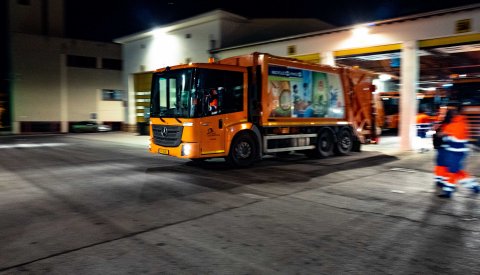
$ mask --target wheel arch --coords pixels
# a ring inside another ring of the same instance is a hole
[[[226,155],[229,155],[230,153],[232,143],[236,137],[244,133],[246,133],[251,136],[254,141],[258,149],[256,158],[258,159],[261,158],[263,150],[262,141],[262,137],[259,128],[251,123],[247,123],[249,124],[240,124],[229,127],[229,129],[227,132],[227,138],[228,142],[226,142],[226,146],[225,151]]]

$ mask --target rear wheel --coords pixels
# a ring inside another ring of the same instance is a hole
[[[334,136],[333,132],[329,129],[323,129],[318,135],[316,146],[316,148],[308,153],[307,155],[311,157],[323,158],[326,157],[333,155],[334,145]]]
[[[245,133],[240,133],[232,142],[229,154],[227,158],[226,157],[227,162],[233,166],[240,167],[246,167],[252,165],[256,158],[257,152],[258,151],[257,146],[253,138],[249,134]]]
[[[337,137],[338,139],[335,150],[336,153],[342,155],[347,154],[351,152],[353,147],[353,136],[351,132],[348,128],[342,128],[338,133]]]
[[[320,156],[323,157],[328,157],[332,155],[333,154],[334,144],[334,136],[332,131],[328,130],[324,130],[319,134],[319,138],[317,146],[318,146],[318,151]]]

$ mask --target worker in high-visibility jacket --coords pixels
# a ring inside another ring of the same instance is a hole
[[[441,146],[442,136],[442,128],[446,125],[450,123],[453,115],[453,111],[447,109],[447,106],[443,106],[440,110],[438,117],[439,121],[434,124],[433,128],[436,132],[436,135],[433,136],[433,145],[437,152],[436,157],[436,163],[434,169],[435,178],[436,186],[442,188],[444,182],[448,182],[448,171],[446,159],[446,152],[445,148]]]
[[[480,187],[477,181],[468,174],[464,169],[466,158],[469,150],[468,146],[468,133],[467,122],[465,116],[461,115],[461,105],[457,105],[449,111],[449,113],[441,127],[440,135],[442,136],[442,143],[437,160],[441,165],[437,165],[435,172],[441,175],[441,181],[442,193],[438,196],[449,198],[455,192],[458,183],[459,183],[469,188],[475,193],[480,193]]]

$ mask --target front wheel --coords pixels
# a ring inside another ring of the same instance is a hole
[[[252,165],[256,158],[257,152],[258,151],[257,146],[253,138],[249,134],[245,133],[240,133],[232,142],[230,149],[229,155],[226,159],[229,164],[236,167],[246,167]]]

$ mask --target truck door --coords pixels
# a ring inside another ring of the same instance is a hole
[[[222,114],[220,98],[216,89],[212,89],[205,94],[204,103],[205,116],[201,118],[200,122],[201,148],[201,155],[217,154],[224,153],[225,149],[225,120],[225,115]]]
[[[226,149],[226,127],[229,124],[227,120],[231,118],[233,113],[246,112],[246,100],[244,92],[245,86],[244,82],[247,76],[245,68],[238,68],[237,71],[204,69],[198,70],[197,79],[197,87],[202,96],[201,102],[202,106],[200,114],[200,151],[203,156],[207,156],[211,154],[223,154]]]

